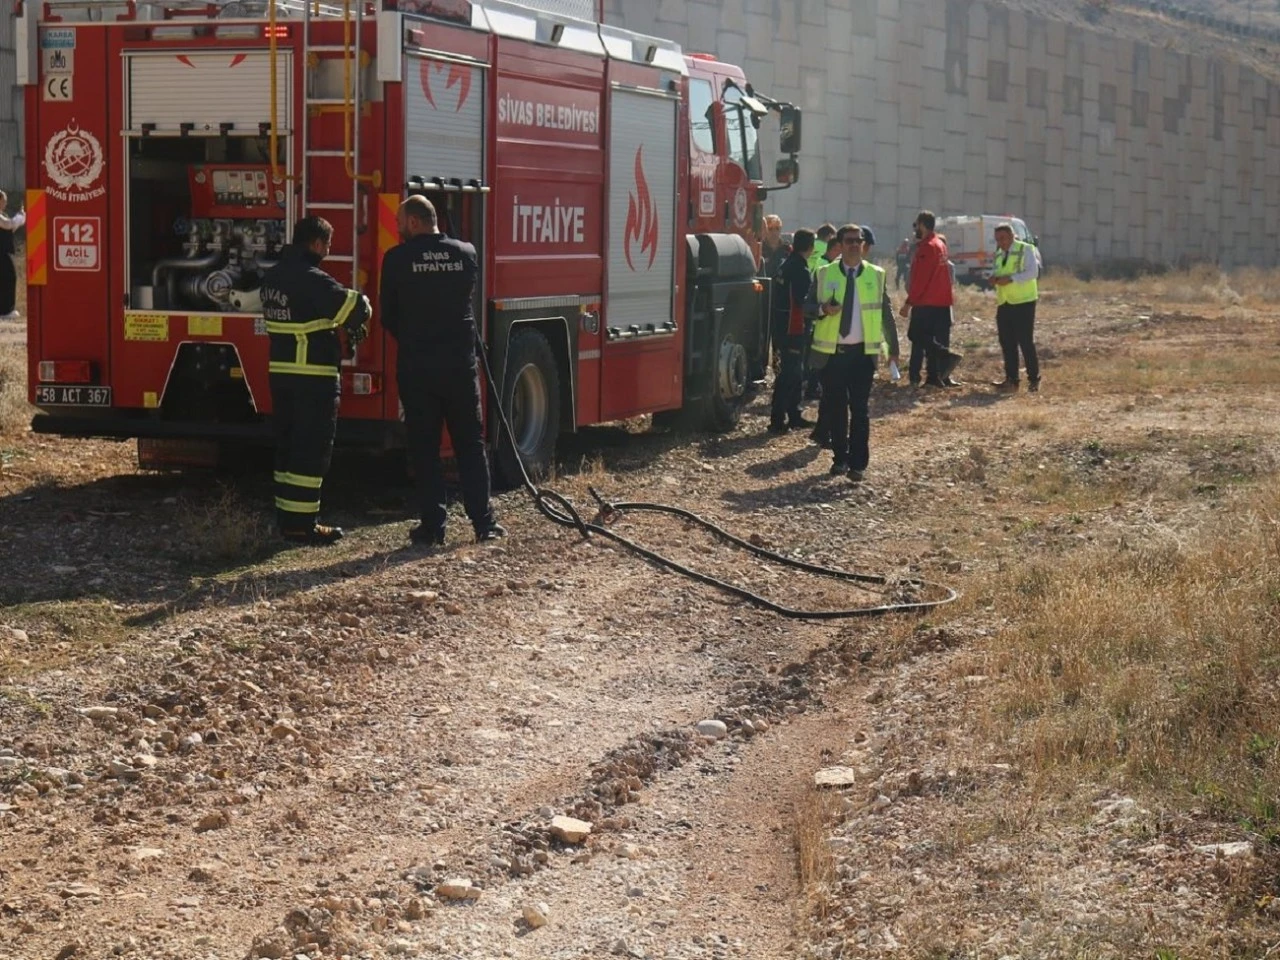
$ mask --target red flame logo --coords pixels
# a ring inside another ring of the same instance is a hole
[[[641,254],[648,250],[648,264],[643,268],[647,271],[652,268],[657,251],[659,227],[657,207],[650,192],[643,168],[642,146],[636,152],[634,168],[636,191],[630,194],[624,236],[624,252],[628,265],[634,273],[637,269],[632,257],[632,243],[639,240],[639,249]]]
[[[471,83],[471,71],[469,67],[459,64],[449,66],[445,89],[459,88],[458,99],[454,112],[460,112],[469,95]],[[438,76],[445,72],[445,67],[423,60],[420,67],[420,79],[424,96],[433,108],[438,109],[431,85],[431,77],[434,72]]]

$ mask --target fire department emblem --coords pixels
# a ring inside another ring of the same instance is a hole
[[[59,200],[83,200],[101,196],[105,191],[105,187],[90,189],[102,174],[104,162],[103,152],[99,140],[90,132],[80,129],[74,119],[67,127],[49,139],[44,156],[46,172],[55,189],[49,190]]]
[[[747,219],[748,207],[748,201],[746,189],[740,186],[735,193],[733,208],[735,223],[739,226],[745,225]]]

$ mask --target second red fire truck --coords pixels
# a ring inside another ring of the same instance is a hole
[[[223,443],[268,436],[267,340],[257,290],[298,216],[319,214],[336,226],[330,272],[375,297],[372,334],[343,366],[340,441],[393,445],[401,431],[392,342],[377,327],[376,295],[380,257],[396,241],[395,209],[406,192],[423,193],[437,205],[445,231],[476,244],[482,264],[476,311],[521,454],[535,471],[549,466],[561,432],[644,414],[692,414],[711,428],[732,426],[767,357],[767,292],[756,271],[763,197],[797,180],[800,112],[756,93],[738,67],[599,22],[594,0],[404,0],[381,7],[245,0],[212,3],[117,0],[24,0],[18,14],[19,78],[26,90],[30,398],[37,432],[139,439],[145,461],[207,453]],[[759,145],[761,119],[778,114],[781,158],[765,184]],[[495,451],[502,474],[513,480],[516,466],[504,444]]]

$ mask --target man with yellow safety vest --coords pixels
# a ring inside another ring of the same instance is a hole
[[[342,538],[342,529],[318,524],[322,483],[331,461],[340,397],[340,366],[344,352],[337,332],[343,329],[351,343],[358,343],[367,333],[366,324],[371,314],[369,301],[359,291],[345,288],[319,267],[329,252],[333,229],[329,222],[319,217],[305,217],[296,223],[291,241],[278,264],[266,273],[260,289],[265,324],[269,339],[269,377],[275,445],[275,504],[278,528],[286,540],[309,545],[329,545]]]
[[[997,329],[1004,360],[1005,378],[993,385],[1002,393],[1015,393],[1019,388],[1019,349],[1025,362],[1029,392],[1037,392],[1040,384],[1040,370],[1034,340],[1034,327],[1038,290],[1038,279],[1041,263],[1038,247],[1015,238],[1011,224],[1002,223],[994,230],[998,251],[995,256],[995,267],[992,279],[997,299]]]
[[[827,403],[833,456],[831,475],[845,474],[856,483],[862,480],[869,461],[869,398],[879,356],[886,351],[884,306],[886,289],[886,271],[863,258],[863,236],[859,225],[847,224],[837,231],[843,255],[819,271],[810,293],[809,307],[817,316],[813,333],[812,351],[823,372],[823,397]]]
[[[836,228],[830,223],[824,223],[815,231],[816,241],[812,252],[807,259],[807,266],[811,275],[816,276],[817,271],[839,256],[838,244],[836,240]],[[821,401],[821,373],[809,363],[811,353],[807,342],[804,354],[804,401]],[[829,440],[822,439],[821,427],[817,426],[810,438],[824,446],[829,446]],[[811,341],[811,325],[806,338]],[[819,425],[821,422],[821,408],[819,414]]]

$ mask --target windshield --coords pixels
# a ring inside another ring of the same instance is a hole
[[[725,114],[728,143],[728,156],[745,170],[749,179],[756,181],[762,180],[758,132],[752,122],[750,111],[741,105],[741,92],[735,87],[729,86],[724,91]]]

